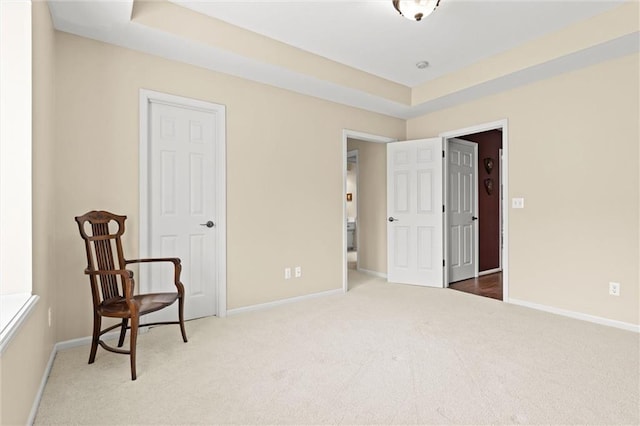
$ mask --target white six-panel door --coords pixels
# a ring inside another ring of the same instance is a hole
[[[150,105],[149,146],[149,243],[151,257],[179,257],[182,261],[182,281],[185,286],[185,318],[190,319],[216,314],[216,237],[215,174],[216,113],[152,101]],[[152,285],[166,281],[167,276],[172,277],[172,266],[149,270]],[[172,289],[163,284],[162,289],[151,287],[149,291],[167,291]]]
[[[388,281],[392,282],[437,287],[443,287],[443,253],[442,146],[442,137],[429,139],[387,143],[387,247]]]
[[[449,282],[454,282],[475,277],[477,260],[476,245],[477,215],[477,144],[459,139],[449,139],[447,163],[448,169],[448,195],[447,212],[448,216]]]

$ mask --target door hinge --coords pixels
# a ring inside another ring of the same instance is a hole
[[[442,157],[445,158],[445,152],[443,149],[442,153]]]
[[[445,205],[443,205],[442,208],[442,212],[445,213]]]
[[[446,265],[446,263],[444,259],[443,260],[443,267],[447,266]]]

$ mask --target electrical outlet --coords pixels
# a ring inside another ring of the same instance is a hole
[[[300,266],[296,266],[298,267],[295,267],[295,277],[298,278],[302,276],[302,270]]]
[[[610,295],[619,296],[620,294],[620,283],[613,282],[609,282],[609,293]]]
[[[512,208],[517,209],[523,209],[524,207],[524,198],[512,198]]]
[[[285,268],[284,271],[284,277],[286,280],[291,279],[291,268]]]
[[[52,323],[52,311],[50,306],[48,309],[48,326],[51,327]]]

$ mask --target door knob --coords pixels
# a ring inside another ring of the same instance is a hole
[[[475,216],[472,216],[471,220],[472,218],[472,222],[473,221],[477,220],[479,218]]]
[[[211,228],[215,226],[214,222],[210,221],[205,222],[207,223],[200,224],[200,226],[205,226],[209,228]]]
[[[393,217],[389,217],[388,220],[390,222],[399,221],[399,220]]]

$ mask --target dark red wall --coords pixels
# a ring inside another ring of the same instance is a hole
[[[498,130],[493,130],[460,137],[462,139],[478,143],[478,189],[479,195],[478,199],[479,211],[479,268],[480,272],[500,267],[500,162],[499,152],[502,144],[502,132]],[[486,170],[484,164],[484,158],[493,158],[494,165],[490,175]],[[493,191],[491,195],[486,192],[484,181],[488,178],[493,179]]]

